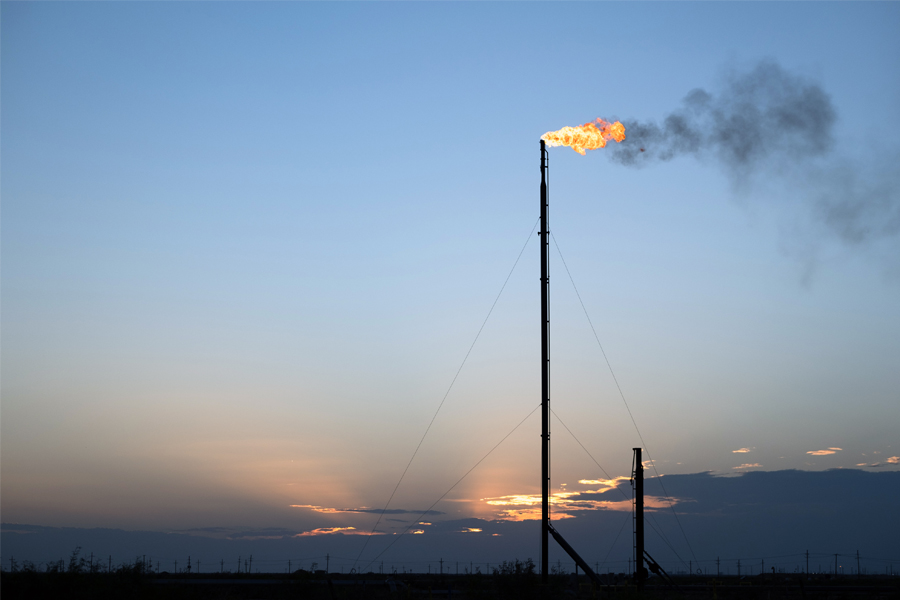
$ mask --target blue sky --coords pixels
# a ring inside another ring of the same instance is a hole
[[[538,137],[547,131],[600,118],[662,120],[693,89],[719,90],[728,76],[768,59],[826,91],[836,111],[833,153],[789,176],[774,168],[738,186],[713,159],[686,157],[636,170],[617,165],[601,150],[582,157],[563,147],[551,151],[552,228],[653,459],[664,474],[755,470],[896,467],[900,379],[900,249],[896,233],[850,244],[830,229],[807,190],[833,180],[832,190],[856,190],[850,179],[886,188],[882,215],[897,217],[897,134],[900,129],[900,5],[893,3],[436,4],[330,3],[4,3],[2,7],[2,504],[4,521],[49,525],[162,529],[225,526],[309,528],[328,526],[289,506],[381,507],[430,420],[538,216]],[[537,243],[531,240],[395,500],[399,507],[428,506],[539,403]],[[554,410],[612,476],[627,475],[637,436],[557,256],[553,256]],[[448,497],[456,516],[491,516],[483,498],[537,492],[538,423],[533,417]],[[603,476],[558,424],[554,430],[554,485]]]

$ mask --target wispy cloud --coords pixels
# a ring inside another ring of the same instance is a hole
[[[177,533],[189,535],[219,539],[248,540],[276,540],[294,536],[298,533],[296,529],[288,529],[276,527],[268,528],[230,527],[200,527],[175,530],[171,533]]]
[[[542,517],[542,512],[540,507],[535,508],[517,509],[506,509],[499,512],[496,516],[496,520],[503,521],[519,521],[540,520]],[[556,520],[574,518],[575,515],[563,512],[554,511],[552,517]]]
[[[815,456],[821,456],[834,454],[839,451],[842,451],[842,448],[835,447],[831,447],[826,449],[820,450],[807,451],[807,454]]]
[[[745,463],[738,466],[732,467],[734,469],[741,469],[758,468],[762,467],[762,465],[758,463]]]
[[[468,527],[461,529],[461,533],[479,533],[483,531],[481,528],[477,528]]]
[[[337,534],[346,535],[369,535],[369,532],[356,530],[354,527],[325,527],[303,532],[297,534],[293,537],[303,537],[327,535]],[[384,535],[384,532],[373,532],[372,535]]]
[[[900,456],[893,456],[887,458],[885,462],[865,463],[859,463],[855,466],[862,467],[875,468],[879,468],[891,465],[896,465],[900,464]]]
[[[441,515],[446,514],[442,511],[430,510],[426,511],[406,509],[391,509],[385,510],[377,508],[360,507],[358,508],[341,508],[325,507],[314,505],[291,504],[290,508],[306,508],[321,513],[333,514],[352,513],[386,514],[393,515],[411,514],[428,515]]]
[[[730,451],[733,453],[747,453],[751,452],[752,449],[750,448],[741,448],[736,450]]]
[[[632,511],[631,499],[626,497],[621,500],[596,500],[595,496],[616,488],[616,484],[621,481],[629,481],[628,477],[618,477],[609,480],[578,480],[583,484],[604,486],[596,490],[556,492],[551,495],[550,503],[553,508],[553,518],[558,519],[575,518],[573,512],[595,510]],[[542,518],[541,509],[542,495],[510,495],[482,499],[486,504],[499,509],[496,520],[513,521],[538,520]],[[644,506],[648,510],[667,508],[669,504],[665,498],[646,494]],[[672,498],[672,505],[685,501]]]
[[[603,486],[594,493],[604,493],[610,490],[616,489],[619,483],[619,482],[630,481],[629,477],[620,476],[610,479],[584,479],[578,480],[578,484],[594,486],[597,485]]]
[[[27,534],[32,534],[37,533],[35,529],[18,528],[18,526],[14,524],[10,525],[4,524],[0,530],[4,533]],[[24,527],[28,527],[27,525]]]

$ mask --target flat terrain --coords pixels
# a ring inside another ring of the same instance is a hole
[[[673,600],[680,598],[751,599],[798,598],[823,600],[861,598],[900,598],[900,578],[880,576],[834,578],[777,574],[763,577],[675,578],[678,589],[659,585],[652,579],[641,592],[624,577],[610,578],[609,584],[598,589],[583,576],[553,575],[548,584],[542,585],[538,576],[532,573],[481,575],[383,575],[372,573],[351,576],[301,572],[290,574],[152,574],[123,569],[112,573],[9,571],[0,574],[0,589],[4,600],[52,598],[217,599],[259,599],[306,598],[327,600],[397,598],[509,599],[580,598],[662,599]]]

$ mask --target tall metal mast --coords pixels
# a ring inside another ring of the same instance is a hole
[[[542,375],[542,556],[541,568],[542,581],[547,584],[549,575],[549,545],[550,523],[549,499],[550,489],[550,432],[549,428],[550,418],[550,401],[549,396],[550,386],[549,325],[549,274],[548,270],[549,248],[548,207],[548,153],[544,140],[540,140],[541,156],[540,217],[541,261],[541,321]]]
[[[544,140],[540,141],[541,156],[541,195],[540,218],[541,254],[541,318],[542,370],[542,498],[542,530],[541,535],[542,553],[541,570],[542,582],[546,584],[549,580],[549,537],[552,536],[556,541],[594,583],[599,590],[603,583],[586,562],[550,523],[550,346],[549,323],[549,251],[548,188],[549,178],[548,153]]]

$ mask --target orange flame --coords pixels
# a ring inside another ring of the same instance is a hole
[[[575,127],[566,126],[557,131],[545,133],[541,138],[549,146],[569,146],[579,153],[585,156],[585,150],[592,150],[605,147],[610,139],[620,142],[625,139],[625,126],[619,121],[611,123],[598,118],[595,122],[589,122],[581,126]]]

